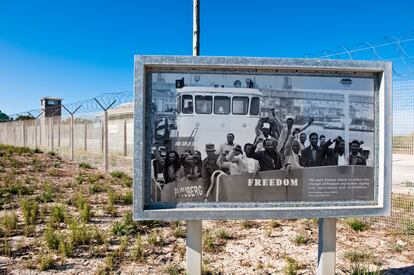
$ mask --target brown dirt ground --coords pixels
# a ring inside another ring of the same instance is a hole
[[[0,148],[0,274],[27,274],[50,273],[79,274],[111,273],[132,274],[177,274],[185,272],[185,222],[123,223],[126,215],[132,211],[131,201],[123,197],[133,189],[127,186],[130,181],[127,177],[116,178],[98,169],[81,168],[78,163],[67,161],[50,154],[29,152],[20,154],[4,147]],[[205,274],[288,274],[315,274],[316,270],[318,230],[317,221],[313,219],[295,220],[229,221],[203,221],[204,240],[203,267]],[[366,230],[359,232],[352,230],[345,219],[337,222],[337,252],[336,273],[341,274],[349,274],[358,268],[373,271],[388,270],[390,274],[414,274],[414,241],[412,236],[365,221],[368,226]],[[72,243],[73,248],[70,256],[63,256],[62,252],[47,245],[45,234],[46,224],[50,224],[51,210],[54,205],[62,205],[66,210],[65,221],[53,225],[54,232],[68,243]],[[92,234],[86,244],[73,244],[73,229],[69,226],[71,219],[79,220],[80,212],[76,204],[76,195],[82,193],[91,207],[93,214],[89,222],[85,222],[88,234]],[[21,203],[22,199],[32,198],[37,202],[39,209],[34,226],[25,226]],[[10,230],[5,225],[6,218],[13,214],[17,215],[17,227]],[[118,231],[126,236],[115,235],[113,230],[115,221],[126,225]],[[40,261],[50,256],[49,266],[42,272]],[[114,206],[110,208],[109,199],[114,200]],[[47,199],[48,185],[51,195]],[[137,236],[141,236],[141,242],[137,241]]]

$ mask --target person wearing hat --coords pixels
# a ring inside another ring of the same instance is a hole
[[[263,117],[259,119],[257,124],[255,128],[256,137],[255,138],[254,145],[256,146],[256,150],[259,151],[264,151],[263,142],[266,138],[267,139],[277,140],[277,136],[273,136],[275,135],[275,132],[272,136],[272,124],[274,124],[274,121],[268,117]]]
[[[215,145],[213,144],[206,144],[205,146],[205,150],[207,154],[207,156],[202,162],[202,174],[203,184],[204,194],[208,192],[207,191],[211,184],[210,179],[211,181],[211,176],[214,171],[219,170],[219,168],[217,164],[217,161],[218,157],[215,152]]]
[[[351,153],[349,155],[349,165],[366,165],[366,158],[359,153],[360,149],[360,143],[358,140],[354,140],[351,142],[351,146],[350,149]]]

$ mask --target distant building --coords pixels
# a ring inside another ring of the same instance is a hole
[[[44,97],[40,99],[41,107],[41,108],[44,112],[42,116],[42,117],[46,117],[61,116],[62,112],[61,113],[62,105],[61,107],[62,101],[64,99],[59,98],[49,97]]]

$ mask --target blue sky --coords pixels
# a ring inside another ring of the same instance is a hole
[[[18,1],[0,0],[0,110],[10,114],[39,107],[39,98],[45,96],[55,96],[64,98],[64,102],[71,102],[89,98],[107,92],[133,91],[133,54],[192,55],[192,0],[126,1]],[[321,54],[321,50],[335,50],[340,46],[355,47],[362,41],[375,42],[384,35],[402,36],[413,30],[412,12],[414,8],[414,1],[245,1],[201,0],[201,55],[218,56],[304,57],[306,53]]]

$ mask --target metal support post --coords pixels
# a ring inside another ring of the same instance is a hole
[[[193,275],[200,275],[202,268],[202,220],[187,220],[186,247],[186,274]]]
[[[35,149],[39,148],[38,147],[38,121],[39,120],[35,119],[35,127],[34,131],[35,141]]]
[[[25,121],[22,121],[23,133],[23,146],[26,147],[27,145],[27,126]]]
[[[87,151],[87,122],[85,122],[84,125],[84,151]]]
[[[186,251],[187,258],[186,263],[187,268],[186,273],[192,275],[197,274],[197,275],[201,274],[202,268],[202,220],[186,220],[187,228]],[[193,56],[198,56],[200,49],[199,36],[200,38],[199,12],[200,8],[199,4],[199,0],[193,0]]]
[[[74,118],[73,114],[71,114],[70,125],[70,159],[73,160],[74,160]]]
[[[124,146],[123,149],[124,153],[123,151],[125,158],[127,155],[127,120],[124,120],[123,125],[123,142]]]
[[[54,149],[54,117],[50,117],[50,138],[51,140],[50,145],[50,149],[53,153]]]
[[[109,155],[108,148],[108,115],[107,110],[109,109],[115,104],[116,100],[115,100],[105,108],[99,101],[98,99],[94,98],[95,102],[101,107],[104,112],[104,117],[103,136],[103,145],[104,163],[104,167],[105,171],[108,171],[109,164],[108,159],[108,153]]]
[[[320,218],[319,221],[319,226],[318,249],[318,270],[317,275],[326,275],[335,274],[336,250],[336,218]]]
[[[74,111],[70,111],[66,106],[62,104],[61,106],[71,115],[70,124],[70,159],[73,160],[74,160],[74,115],[81,107],[81,105],[78,106]]]
[[[61,143],[61,117],[59,117],[58,122],[58,145],[57,145],[60,149]]]
[[[105,171],[108,171],[108,135],[108,114],[106,110],[104,112],[104,167]]]

